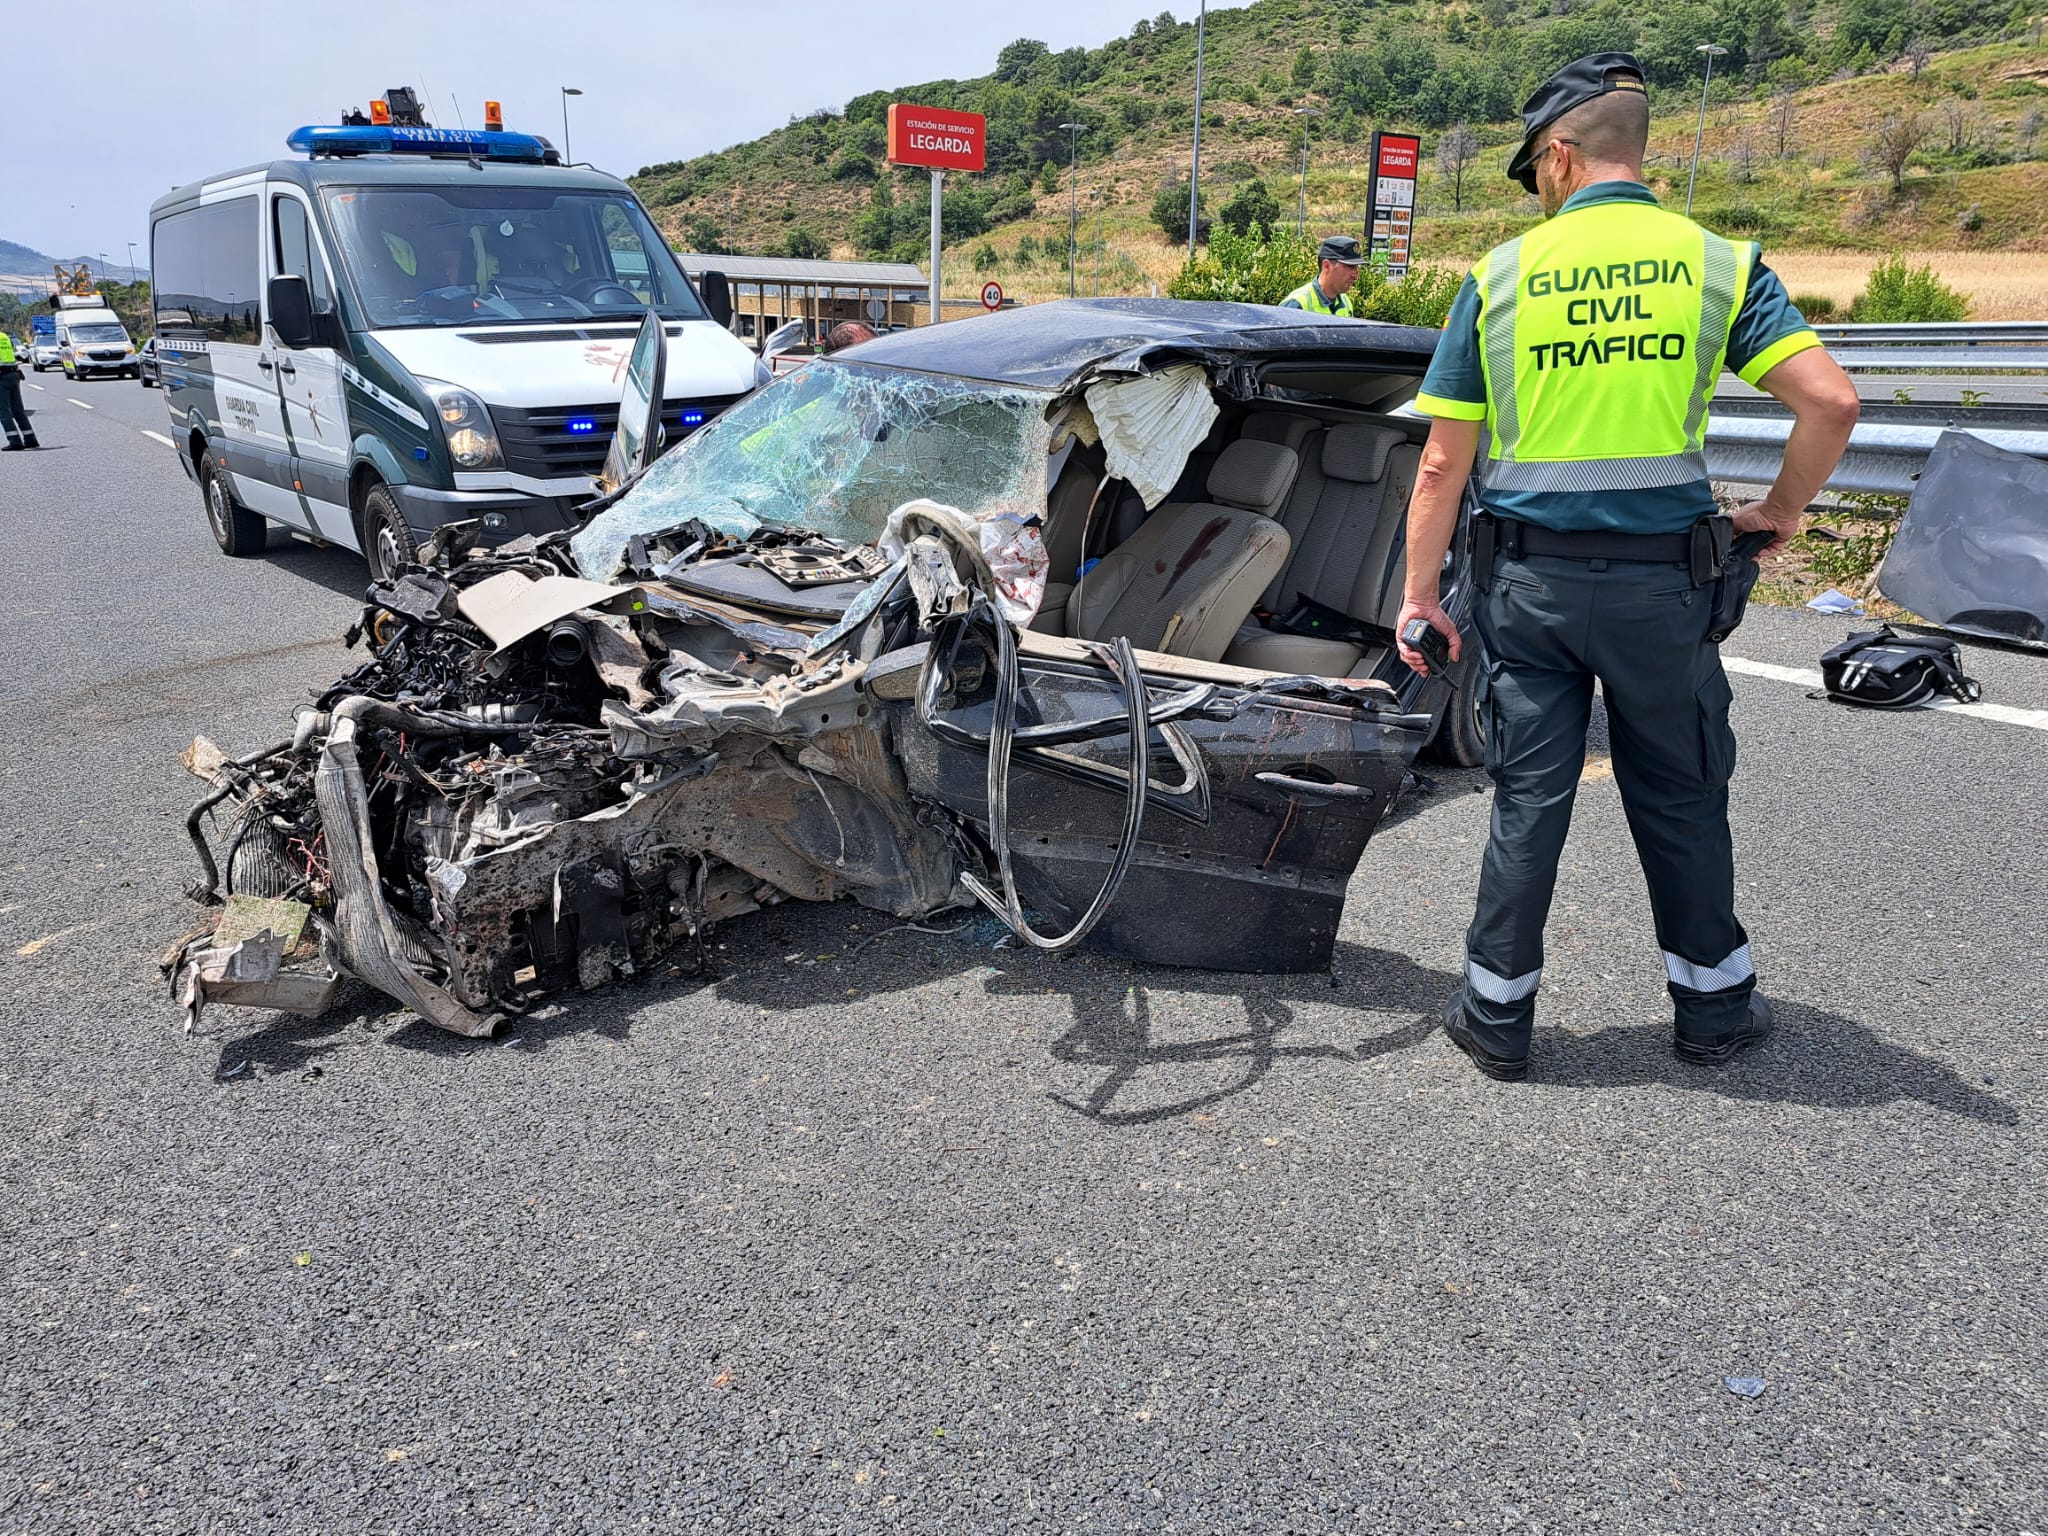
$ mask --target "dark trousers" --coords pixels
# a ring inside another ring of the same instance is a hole
[[[0,424],[9,442],[21,442],[34,437],[34,432],[22,399],[20,369],[11,367],[0,367]]]
[[[1480,597],[1478,623],[1484,640],[1488,723],[1487,766],[1496,788],[1475,916],[1468,935],[1465,1009],[1479,1042],[1495,1054],[1515,1059],[1527,1053],[1543,961],[1542,937],[1584,758],[1594,683],[1602,687],[1609,727],[1613,770],[1648,886],[1680,1036],[1709,1041],[1742,1023],[1755,982],[1746,934],[1735,918],[1727,787],[1734,763],[1730,688],[1707,632],[1711,589],[1694,589],[1684,566],[1535,557],[1497,562],[1492,591]]]

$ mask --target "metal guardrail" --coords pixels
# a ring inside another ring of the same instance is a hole
[[[1953,403],[1869,403],[1827,488],[1835,492],[1910,495],[1936,441],[1945,430],[1964,430],[2005,450],[2048,461],[2048,428],[2032,425],[2040,407],[2005,403],[1966,408]],[[2048,321],[1815,325],[1830,353],[1845,369],[1895,369],[1925,373],[1952,371],[1972,373],[2048,370]],[[1793,423],[1773,401],[1732,398],[1717,403],[1709,420],[1705,443],[1710,475],[1717,481],[1766,486],[1776,477]]]
[[[1831,351],[1843,347],[1938,346],[1988,348],[2016,346],[2048,346],[2048,321],[1988,321],[1873,324],[1817,324],[1812,327]]]
[[[2031,321],[1982,322],[1873,324],[1826,324],[1813,327],[1833,356],[1848,371],[1904,370],[1918,372],[1957,372],[1980,373],[2001,370],[2048,370],[2048,323]]]
[[[1897,423],[1860,423],[1826,488],[1839,492],[1910,495],[1932,449],[1947,425],[1905,425]],[[1710,478],[1737,484],[1768,485],[1776,478],[1792,425],[1790,418],[1711,418],[1705,440]],[[2048,461],[2048,431],[1973,428],[1972,434],[1998,448]]]

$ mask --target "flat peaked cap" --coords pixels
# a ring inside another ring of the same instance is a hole
[[[1532,194],[1536,189],[1534,170],[1542,131],[1566,113],[1588,101],[1619,90],[1646,94],[1643,72],[1634,54],[1616,51],[1583,56],[1555,72],[1532,93],[1520,111],[1524,127],[1523,142],[1508,165],[1508,175]]]

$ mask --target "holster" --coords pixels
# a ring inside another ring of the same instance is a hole
[[[1690,571],[1693,587],[1698,588],[1721,579],[1731,550],[1733,532],[1732,519],[1719,513],[1700,518],[1691,528],[1689,559]]]
[[[1726,525],[1730,535],[1713,589],[1707,639],[1716,645],[1725,640],[1742,622],[1750,596],[1759,576],[1757,557],[1774,536],[1767,530],[1732,537],[1732,522],[1723,516],[1707,520]]]
[[[1473,515],[1470,526],[1472,575],[1477,591],[1489,594],[1493,586],[1494,568],[1498,552],[1499,521],[1490,513],[1482,510]]]

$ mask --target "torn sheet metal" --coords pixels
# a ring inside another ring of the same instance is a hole
[[[1876,578],[1883,595],[1932,623],[1959,632],[2048,650],[2048,463],[1995,447],[1968,432],[1948,431],[1938,439]]]
[[[1007,621],[1020,627],[1028,624],[1043,604],[1049,565],[1039,517],[1023,518],[1000,512],[973,519],[958,509],[923,497],[902,505],[891,513],[878,544],[881,553],[892,562],[904,560],[917,540],[930,536],[965,559],[969,568],[961,573],[975,590],[990,591]],[[936,612],[927,606],[928,618]]]
[[[1206,372],[1196,365],[1177,365],[1151,375],[1105,379],[1089,386],[1084,395],[1095,426],[1100,433],[1110,472],[1137,490],[1147,510],[1157,508],[1179,479],[1194,448],[1207,436],[1219,414]]]
[[[456,603],[462,616],[486,634],[499,651],[579,610],[605,608],[636,597],[632,588],[582,580],[558,574],[531,577],[522,570],[502,571],[460,591]]]
[[[204,947],[189,947],[174,965],[173,995],[185,1014],[187,1032],[198,1029],[207,1003],[274,1009],[312,1017],[328,1008],[340,975],[323,962],[313,958],[287,970],[285,961],[299,943],[296,934],[288,937],[265,928],[248,936],[232,937],[219,933],[194,942]],[[297,921],[302,926],[307,910],[300,904]]]

